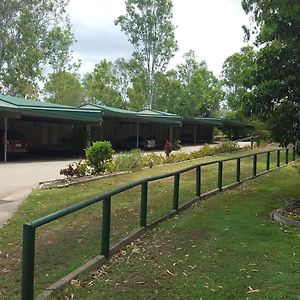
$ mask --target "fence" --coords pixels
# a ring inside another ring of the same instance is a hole
[[[102,226],[101,249],[101,254],[109,259],[110,251],[111,208],[112,197],[120,193],[139,186],[141,187],[140,202],[140,217],[139,221],[141,229],[149,226],[147,218],[148,183],[166,178],[173,177],[173,200],[171,214],[179,213],[179,199],[180,175],[189,171],[195,170],[195,197],[189,204],[203,197],[236,185],[242,182],[241,177],[242,170],[241,165],[241,160],[245,158],[252,158],[253,162],[252,167],[252,176],[245,179],[249,179],[270,171],[271,153],[275,153],[276,161],[276,168],[281,167],[281,154],[284,153],[284,165],[289,164],[290,149],[292,149],[292,161],[296,161],[296,148],[294,148],[283,148],[246,155],[237,157],[197,164],[174,172],[148,178],[131,183],[95,197],[63,209],[23,225],[23,243],[22,266],[22,285],[21,292],[23,300],[30,300],[34,298],[34,274],[35,252],[35,242],[36,228],[40,227],[53,221],[68,215],[98,202],[102,201],[103,205],[102,212]],[[201,169],[205,166],[214,165],[215,163],[218,167],[217,172],[217,188],[205,193],[201,193]],[[229,161],[236,161],[235,178],[235,182],[226,186],[223,185],[223,167],[224,163]],[[266,155],[265,169],[261,172],[257,171],[258,156]]]

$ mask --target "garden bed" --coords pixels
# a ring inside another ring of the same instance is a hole
[[[277,210],[271,213],[271,217],[273,220],[282,224],[291,226],[300,227],[300,199],[298,199],[294,201],[286,208]]]

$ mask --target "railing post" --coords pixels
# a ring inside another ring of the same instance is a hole
[[[293,159],[294,162],[296,159],[296,148],[294,145],[292,149],[293,149],[292,159]]]
[[[219,161],[218,166],[218,188],[221,192],[222,189],[223,181],[223,162],[221,161]]]
[[[266,166],[266,170],[269,171],[270,169],[270,152],[267,152],[267,157]]]
[[[179,188],[180,174],[175,174],[174,176],[174,180],[173,197],[173,210],[174,210],[178,211],[179,203]]]
[[[236,173],[236,182],[240,183],[241,181],[241,171],[240,173],[241,169],[241,159],[239,158],[237,158]]]
[[[277,167],[280,167],[280,150],[277,150]]]
[[[101,251],[101,255],[103,255],[107,258],[109,258],[110,242],[110,233],[111,213],[111,197],[110,197],[103,199],[102,224],[102,234]]]
[[[257,175],[257,154],[254,154],[253,159],[253,177],[256,177]]]
[[[200,197],[201,195],[201,168],[202,167],[198,166],[196,168],[196,197]]]
[[[286,152],[285,163],[288,164],[289,160],[289,148],[286,148]]]
[[[140,226],[142,227],[146,227],[147,225],[147,208],[148,190],[148,182],[143,182],[141,185],[141,198],[140,215]]]
[[[34,271],[35,249],[35,227],[33,227],[28,224],[23,224],[23,238],[22,261],[22,275],[21,298],[23,300],[34,300]]]

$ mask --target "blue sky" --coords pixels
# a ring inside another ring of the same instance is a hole
[[[216,75],[220,74],[223,62],[230,55],[238,51],[244,44],[243,39],[244,35],[241,26],[248,23],[248,18],[242,9],[240,0],[173,0],[173,22],[176,27],[176,38],[178,42],[179,50],[175,56],[171,61],[169,67],[173,67],[182,61],[182,55],[189,50],[194,50],[199,60],[205,60],[210,68]],[[103,59],[114,60],[120,57],[129,58],[132,52],[132,48],[126,37],[120,30],[120,28],[114,25],[114,20],[120,15],[125,13],[125,0],[70,0],[68,11],[71,21],[77,42],[73,45],[74,58],[82,60],[81,73],[91,71],[96,63]]]

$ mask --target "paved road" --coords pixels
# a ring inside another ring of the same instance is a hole
[[[32,190],[38,186],[39,182],[61,178],[59,174],[60,169],[67,166],[68,162],[69,163],[75,160],[48,161],[28,162],[20,162],[0,163],[0,228],[3,226],[18,208],[22,201],[29,195]]]

